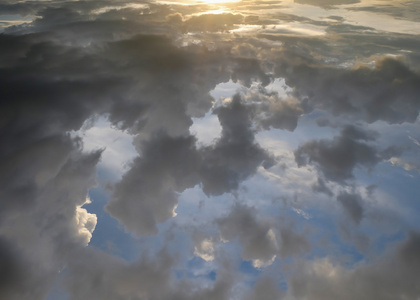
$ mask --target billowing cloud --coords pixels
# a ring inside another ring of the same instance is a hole
[[[255,216],[255,209],[239,205],[235,205],[229,215],[218,220],[218,226],[219,226],[222,240],[232,240],[238,236],[243,247],[242,255],[245,260],[254,260],[269,261],[276,255],[278,248],[276,237],[274,232],[271,228],[270,224],[257,220]]]
[[[388,1],[374,7],[365,0],[319,1],[255,1],[200,3],[117,1],[26,1],[4,0],[0,5],[0,299],[17,300],[70,299],[248,299],[417,299],[420,294],[416,280],[420,276],[417,190],[418,170],[420,67],[417,5],[405,0],[402,6]],[[201,145],[192,128],[198,123],[217,124],[217,134]],[[84,130],[98,128],[98,122],[121,134],[110,135],[96,143]],[[116,148],[114,142],[123,136],[127,141]],[[125,163],[120,169],[107,167]],[[119,155],[103,155],[107,150]],[[103,161],[118,157],[118,162]]]
[[[251,112],[250,108],[241,103],[240,95],[236,95],[230,103],[215,109],[214,113],[217,114],[222,128],[222,135],[214,144],[200,149],[196,149],[196,139],[191,136],[172,137],[163,132],[157,133],[148,141],[140,145],[141,156],[134,160],[132,167],[115,187],[114,198],[107,207],[108,211],[125,225],[128,231],[132,231],[139,235],[157,233],[156,225],[174,216],[174,209],[177,204],[178,193],[197,184],[202,184],[203,191],[209,195],[219,195],[237,189],[240,182],[252,175],[262,163],[267,167],[273,163],[273,158],[254,141],[254,134],[251,128]]]
[[[388,158],[389,152],[399,153],[398,149],[391,147],[381,151],[367,142],[375,140],[375,134],[371,132],[366,132],[352,126],[347,126],[341,132],[340,136],[336,136],[331,140],[310,141],[302,145],[294,152],[296,161],[299,166],[304,166],[308,164],[316,164],[322,173],[328,180],[340,182],[344,180],[353,178],[353,171],[355,167],[360,166],[370,169],[374,167],[380,161]]]
[[[195,139],[191,137],[172,138],[166,134],[162,133],[154,136],[151,141],[143,144],[142,151],[142,156],[134,160],[133,166],[124,176],[115,188],[114,199],[108,206],[108,211],[114,216],[123,222],[127,229],[138,234],[153,234],[157,232],[156,224],[174,216],[174,210],[177,204],[177,193],[197,184],[197,166],[199,162],[199,157],[195,147]]]

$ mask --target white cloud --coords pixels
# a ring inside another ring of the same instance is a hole
[[[92,203],[88,197],[85,202],[81,205],[76,206],[76,209],[74,219],[74,223],[78,234],[83,241],[83,243],[86,247],[88,245],[92,237],[93,232],[95,229],[97,222],[97,215],[87,212],[83,205]]]

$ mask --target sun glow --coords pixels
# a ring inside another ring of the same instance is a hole
[[[215,4],[230,3],[239,2],[242,0],[201,0],[195,2],[198,2],[196,3],[203,4]]]

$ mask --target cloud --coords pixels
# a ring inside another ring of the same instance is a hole
[[[383,160],[388,158],[390,153],[400,152],[393,147],[388,148],[382,151],[367,142],[375,139],[376,134],[372,132],[366,132],[353,126],[347,126],[341,131],[340,136],[336,136],[331,140],[315,140],[307,142],[299,147],[294,153],[296,162],[299,166],[304,166],[308,164],[316,164],[326,179],[331,181],[342,182],[347,179],[353,178],[353,170],[358,166],[362,166],[371,169],[378,163]]]
[[[164,133],[159,133],[154,135],[150,141],[144,142],[141,148],[142,156],[135,159],[131,168],[116,185],[113,198],[107,207],[108,211],[122,222],[128,231],[132,231],[139,235],[146,234],[157,234],[156,224],[164,221],[174,216],[174,209],[177,204],[177,194],[198,183],[197,168],[200,158],[195,148],[195,140],[192,136],[173,138]]]
[[[97,222],[97,218],[95,214],[88,213],[86,209],[82,208],[83,205],[76,207],[76,212],[74,220],[75,222],[78,233],[84,240],[84,245],[87,246],[92,238],[92,234],[95,229]],[[92,202],[88,198],[84,204],[88,204]]]
[[[262,129],[267,130],[271,128],[282,129],[292,131],[296,129],[299,117],[304,113],[299,100],[295,98],[287,96],[282,98],[277,92],[269,92],[262,86],[258,86],[258,89],[251,88],[244,96],[245,101],[251,103],[254,107],[255,112],[254,120]]]
[[[278,68],[277,74],[286,78],[286,84],[294,88],[296,97],[301,100],[306,99],[312,107],[328,111],[336,115],[345,115],[371,123],[380,120],[392,123],[414,122],[419,114],[420,104],[416,96],[420,80],[419,74],[408,68],[407,64],[397,59],[388,57],[375,60],[375,65],[371,67],[361,65],[351,69],[339,69],[324,65],[312,65],[308,62],[302,61],[295,63],[291,60],[282,62]]]
[[[214,256],[215,252],[214,247],[214,242],[210,239],[202,239],[194,248],[194,255],[198,256],[204,260],[206,261],[210,261],[214,260]]]
[[[270,224],[260,221],[256,219],[256,210],[248,207],[237,204],[233,207],[231,212],[226,217],[218,219],[217,223],[219,227],[222,240],[230,241],[238,237],[243,248],[242,257],[246,260],[260,260],[264,262],[270,261],[277,253],[278,247],[276,237],[274,232],[271,228]]]
[[[300,264],[297,268],[289,283],[290,291],[289,295],[291,299],[354,299],[355,297],[362,300],[375,298],[388,299],[396,299],[403,298],[414,299],[419,295],[419,290],[416,284],[416,279],[419,275],[418,267],[419,257],[418,253],[419,241],[419,234],[416,232],[411,232],[406,240],[400,243],[395,250],[389,249],[386,253],[369,264],[363,263],[357,266],[353,269],[348,269],[342,265],[328,258],[322,258]]]
[[[282,293],[276,286],[276,285],[275,281],[271,278],[267,276],[263,276],[256,282],[252,291],[246,295],[244,299],[247,300],[278,300],[282,298]]]
[[[419,233],[410,229],[418,224],[392,211],[392,230],[374,227],[384,224],[383,208],[369,205],[373,200],[358,189],[361,180],[355,171],[360,166],[375,174],[368,181],[377,181],[375,166],[384,160],[411,171],[417,169],[415,150],[400,158],[403,148],[383,145],[400,145],[399,137],[408,125],[415,129],[419,111],[418,35],[376,32],[372,27],[350,25],[344,8],[336,9],[333,17],[304,16],[295,7],[317,11],[305,5],[247,2],[224,4],[227,13],[213,14],[206,12],[210,5],[184,5],[125,1],[5,1],[0,4],[0,23],[27,23],[4,28],[0,38],[0,241],[0,298],[13,300],[46,299],[53,288],[71,299],[240,299],[237,289],[245,285],[243,299],[393,299],[418,297]],[[114,128],[132,136],[137,155],[120,181],[113,186],[100,186],[91,194],[93,204],[86,201],[90,190],[103,180],[103,149],[88,149],[75,133],[94,116],[106,118]],[[95,236],[95,228],[108,228],[116,224],[107,211],[130,232],[142,237],[124,236],[141,252],[127,254],[126,245],[118,245],[125,260],[97,249],[116,236]],[[315,236],[306,227],[339,232],[344,240],[373,257],[369,262],[364,257],[356,264],[338,261],[344,255],[341,241],[329,240],[314,251],[310,245]],[[399,172],[391,172],[379,181],[376,195],[391,181],[385,197],[398,196],[398,209],[416,212],[411,189],[400,189],[401,178]],[[209,144],[199,146],[190,130],[194,118],[200,118],[212,112],[222,127],[220,137]],[[346,216],[339,224],[324,224],[336,212],[316,202],[326,196],[334,197]],[[212,96],[222,82],[233,82],[242,87],[238,94],[215,100]],[[376,9],[359,6],[364,10],[380,11],[416,21],[415,15],[382,6]],[[299,2],[328,8],[357,1],[318,1],[303,0]],[[282,155],[276,158],[258,141],[263,131],[276,139],[269,150]],[[313,125],[337,127],[344,123],[358,124],[344,127],[336,137],[324,138],[328,128]],[[178,203],[178,196],[191,187],[200,192],[201,207],[193,192],[186,201]],[[212,271],[211,275],[198,276],[190,270],[197,261]],[[188,224],[193,230],[176,228],[175,207],[179,216],[192,219]],[[405,234],[407,238],[387,250],[381,249],[382,241],[398,238]],[[384,132],[380,136],[369,128],[380,131],[384,123],[398,133],[397,139]],[[201,225],[201,215],[207,222],[206,235],[195,237],[194,230]],[[234,197],[244,200],[222,214],[207,208],[226,209]],[[259,269],[249,272],[240,266],[243,258]],[[273,92],[273,85],[285,81],[284,92]],[[278,161],[282,164],[277,173],[266,171]],[[300,166],[315,166],[316,178],[311,168],[296,170],[294,160]],[[417,173],[413,172],[403,179],[415,183]],[[102,194],[111,194],[104,212]],[[299,142],[301,146],[293,153],[288,149]],[[330,114],[340,118],[340,122],[329,121]],[[278,202],[287,197],[299,200]]]
[[[69,262],[67,273],[64,279],[64,283],[71,298],[75,299],[125,299],[128,297],[134,299],[141,299],[145,297],[152,299],[168,296],[171,277],[169,270],[174,262],[170,256],[164,252],[157,253],[157,259],[149,258],[142,258],[137,261],[130,264],[120,259],[92,249],[86,248],[75,254]]]
[[[241,14],[224,13],[219,14],[203,14],[196,16],[192,16],[183,22],[183,30],[188,32],[201,31],[226,31],[234,28],[234,24],[241,24],[244,18]]]
[[[214,113],[217,114],[222,130],[221,137],[212,145],[201,150],[202,164],[200,172],[204,192],[209,195],[219,195],[223,193],[237,189],[240,182],[247,178],[256,172],[257,168],[261,165],[267,168],[273,165],[274,161],[270,155],[256,143],[252,125],[253,107],[245,105],[237,93],[227,106],[222,106],[215,109]]]
[[[6,266],[11,270],[7,280],[9,288],[4,290],[4,296],[8,299],[40,299],[44,298],[52,286],[58,271],[65,265],[68,255],[77,249],[85,247],[89,240],[96,222],[96,217],[80,207],[85,202],[88,191],[95,183],[94,171],[100,157],[101,151],[83,155],[68,136],[53,139],[44,144],[42,140],[37,144],[28,146],[8,159],[15,169],[10,172],[7,180],[8,188],[3,190],[2,200],[3,212],[2,221],[0,229],[4,242],[5,249],[14,249],[14,256]],[[50,159],[45,157],[45,153],[50,153]],[[8,171],[6,166],[2,171]]]
[[[239,204],[235,204],[232,208],[230,212],[227,216],[220,218],[216,221],[220,231],[221,240],[234,241],[237,237],[243,249],[241,255],[243,259],[252,261],[253,265],[258,268],[265,267],[271,265],[276,257],[283,258],[293,256],[297,256],[310,250],[311,247],[305,236],[294,232],[291,228],[269,219],[259,216],[256,208],[246,206]]]
[[[320,0],[316,1],[312,0],[295,0],[296,3],[313,5],[315,6],[319,6],[325,8],[331,8],[338,5],[345,5],[357,3],[361,2],[358,0],[338,0],[340,1],[334,0]]]
[[[218,116],[222,129],[221,137],[212,145],[196,149],[196,139],[192,136],[183,136],[173,137],[162,131],[152,136],[150,140],[144,142],[139,145],[141,156],[135,159],[131,168],[116,185],[113,198],[107,207],[108,211],[125,225],[127,230],[135,232],[137,235],[157,233],[156,225],[174,216],[173,211],[177,204],[178,194],[200,183],[205,194],[209,195],[218,195],[236,190],[241,182],[256,172],[257,168],[262,164],[268,167],[273,163],[273,158],[254,141],[251,118],[252,110],[241,102],[240,96],[236,95],[228,105],[215,108],[214,113]]]
[[[362,204],[362,200],[360,196],[356,194],[354,194],[343,192],[337,196],[337,201],[341,204],[345,211],[356,224],[359,224],[363,217],[364,210]]]

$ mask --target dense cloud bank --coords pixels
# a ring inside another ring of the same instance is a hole
[[[420,109],[419,37],[414,34],[387,33],[345,22],[344,17],[331,15],[320,20],[298,15],[292,8],[345,9],[352,11],[377,11],[358,1],[298,1],[294,4],[281,3],[271,15],[263,12],[272,1],[226,3],[217,14],[212,13],[218,5],[117,1],[6,1],[0,4],[1,29],[0,44],[0,299],[161,299],[418,299],[420,227],[409,211],[418,212],[418,191],[407,183],[419,179],[414,163],[418,158],[418,117]],[[82,133],[95,128],[98,117],[106,120],[113,129],[131,136],[136,155],[116,181],[107,182],[100,166],[111,144],[88,151]],[[124,246],[94,240],[96,227],[111,225],[111,219],[138,249],[132,260],[124,258]],[[220,126],[220,133],[207,145],[191,130],[197,122],[213,118]],[[94,187],[110,197],[105,200],[88,196]],[[378,7],[389,15],[398,14],[390,8]],[[391,190],[387,175],[397,178]],[[407,192],[398,194],[400,184],[407,187]]]

